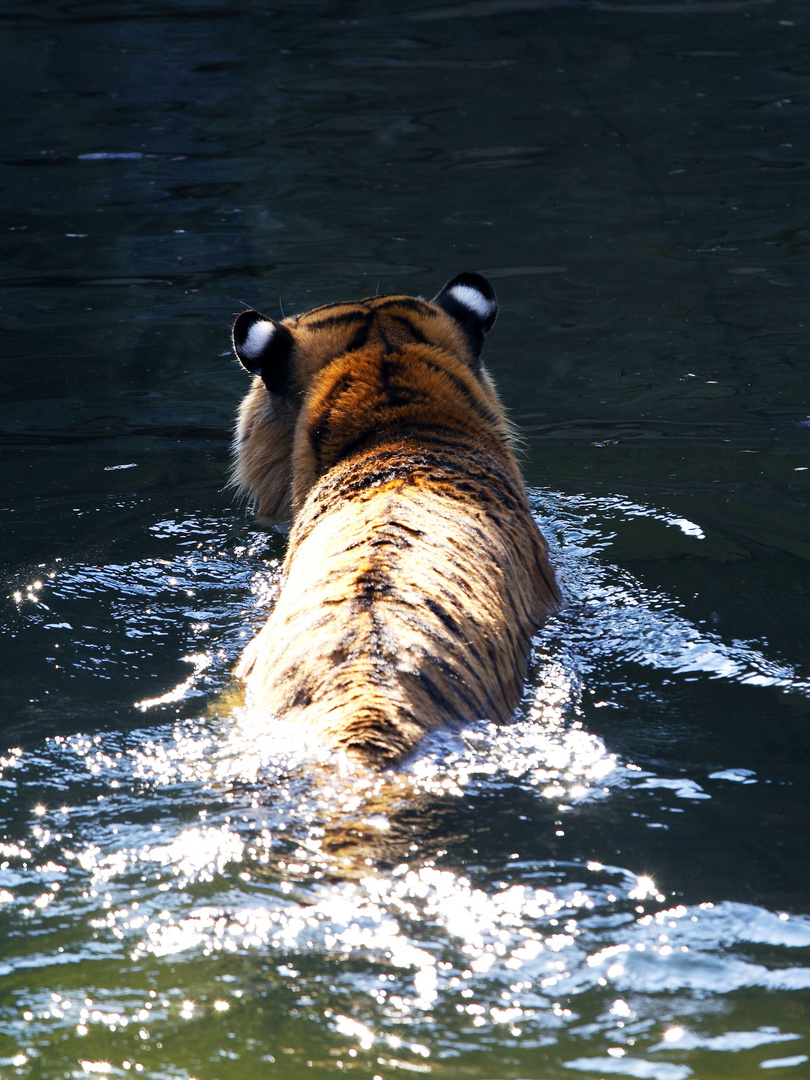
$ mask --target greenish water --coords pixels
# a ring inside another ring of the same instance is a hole
[[[808,846],[810,507],[808,96],[810,29],[805,5],[794,2],[546,2],[221,4],[215,3],[8,2],[0,14],[4,101],[0,226],[2,621],[0,784],[0,1079],[188,1078],[461,1076],[492,1080],[805,1077],[810,1069],[810,852]],[[551,541],[569,603],[539,631],[525,700],[513,725],[434,741],[404,774],[362,784],[307,748],[278,742],[241,708],[228,674],[248,634],[265,617],[284,536],[260,531],[224,489],[233,411],[247,383],[228,353],[228,324],[244,304],[275,314],[378,291],[431,294],[464,268],[489,274],[502,307],[484,356],[523,435],[523,465],[539,520]]]

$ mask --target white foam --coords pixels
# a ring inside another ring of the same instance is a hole
[[[275,332],[275,325],[269,321],[257,321],[250,328],[244,342],[238,351],[249,359],[256,359],[267,346]]]
[[[489,318],[495,311],[495,302],[486,298],[481,292],[472,286],[459,284],[452,287],[449,291],[454,299],[483,319]]]

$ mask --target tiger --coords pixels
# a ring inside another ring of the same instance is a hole
[[[238,409],[231,481],[263,518],[292,519],[278,596],[266,623],[246,647],[235,669],[252,707],[376,772],[406,761],[429,732],[460,730],[479,719],[503,724],[512,716],[522,694],[532,637],[540,621],[559,607],[562,598],[546,541],[533,518],[515,455],[513,431],[481,358],[482,345],[498,314],[494,289],[482,275],[467,271],[452,278],[431,301],[408,295],[387,295],[327,304],[278,321],[249,309],[238,314],[231,329],[234,355],[254,379]]]

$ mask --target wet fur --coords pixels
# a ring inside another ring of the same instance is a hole
[[[306,729],[328,745],[376,767],[393,763],[410,753],[428,731],[481,718],[505,722],[519,701],[531,636],[540,618],[558,605],[559,595],[543,538],[531,516],[502,408],[477,353],[494,316],[494,295],[478,275],[460,275],[431,302],[408,297],[384,297],[322,307],[263,329],[275,336],[258,356],[249,333],[259,314],[244,312],[233,328],[236,353],[257,375],[238,412],[234,480],[266,517],[293,516],[281,592],[267,623],[245,650],[237,669],[253,702],[274,717]],[[472,298],[472,311],[455,300]]]

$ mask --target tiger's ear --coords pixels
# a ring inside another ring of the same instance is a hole
[[[290,361],[293,348],[293,336],[289,329],[281,323],[266,318],[255,310],[241,312],[235,319],[232,330],[232,338],[234,351],[241,364],[249,371],[260,376],[270,392],[282,394],[289,388]]]
[[[466,332],[476,357],[480,354],[484,337],[492,327],[497,315],[497,303],[494,291],[488,281],[477,273],[465,272],[451,279],[436,296],[433,301],[459,323]]]

